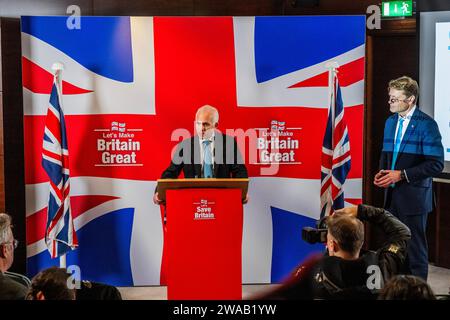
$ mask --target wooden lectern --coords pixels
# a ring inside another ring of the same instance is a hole
[[[159,179],[157,187],[159,198],[166,203],[166,232],[164,242],[164,253],[167,259],[167,295],[169,300],[181,300],[242,299],[242,245],[243,211],[242,202],[247,195],[248,179]]]

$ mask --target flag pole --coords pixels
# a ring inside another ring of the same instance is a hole
[[[56,78],[56,82],[58,90],[58,97],[59,101],[61,101],[62,95],[62,71],[64,70],[64,66],[63,63],[59,62],[55,62],[52,66],[52,70],[54,71],[54,75]],[[59,262],[60,268],[66,268],[67,264],[66,259],[66,253],[65,253],[59,257]]]
[[[64,70],[64,66],[63,63],[59,62],[55,62],[52,66],[52,70],[54,71],[54,76],[55,76],[57,81],[56,81],[58,88],[59,101],[63,101],[61,100],[62,94],[62,71]]]
[[[331,108],[333,123],[333,127],[334,125],[334,115],[335,111],[334,82],[336,76],[337,76],[339,65],[337,61],[330,61],[325,64],[325,66],[329,71],[329,81],[328,86],[329,92],[328,96],[329,100],[328,103],[329,107],[331,104]]]
[[[336,109],[335,102],[336,102],[334,81],[338,71],[336,70],[339,66],[338,61],[333,60],[326,63],[325,66],[328,70],[329,79],[328,88],[328,104],[330,113],[329,117],[331,117],[332,121],[332,128],[333,128],[331,136],[331,142],[333,153],[332,157],[334,158],[334,138],[335,116]],[[330,213],[334,212],[333,211],[333,207],[334,201],[332,193],[332,188],[328,188],[328,197],[329,201]],[[331,165],[331,170],[333,169]]]

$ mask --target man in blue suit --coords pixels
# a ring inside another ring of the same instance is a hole
[[[420,111],[416,103],[418,95],[418,83],[409,77],[404,76],[389,82],[389,100],[390,110],[393,114],[386,120],[384,132],[383,147],[380,162],[380,171],[375,175],[374,184],[379,187],[385,188],[385,208],[396,216],[410,228],[412,236],[408,249],[409,265],[412,274],[427,279],[428,271],[428,250],[426,238],[426,223],[428,213],[432,211],[433,198],[432,183],[432,178],[440,173],[444,166],[444,156],[440,133],[436,122],[426,114]]]

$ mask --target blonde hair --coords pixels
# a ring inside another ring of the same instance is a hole
[[[388,90],[391,89],[399,90],[403,91],[405,95],[409,98],[409,97],[414,96],[415,97],[415,101],[417,101],[419,89],[418,82],[413,79],[407,76],[402,76],[402,77],[395,79],[394,79],[390,81],[388,86]]]

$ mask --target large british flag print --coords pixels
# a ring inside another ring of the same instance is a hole
[[[47,252],[45,242],[46,211],[49,179],[40,164],[45,117],[52,80],[51,66],[56,61],[64,63],[62,92],[70,157],[70,186],[72,215],[80,246],[67,254],[67,263],[80,265],[82,278],[118,285],[156,285],[161,283],[161,264],[164,240],[160,208],[150,203],[157,180],[169,162],[172,150],[178,141],[171,140],[174,129],[184,128],[192,133],[195,110],[206,103],[220,110],[220,129],[256,130],[261,135],[276,122],[277,130],[290,137],[293,143],[279,151],[291,158],[280,162],[277,171],[269,175],[260,171],[269,164],[261,160],[261,153],[254,162],[249,155],[258,146],[241,143],[250,177],[250,201],[244,209],[243,252],[243,283],[266,283],[279,281],[312,252],[323,250],[323,245],[312,246],[301,241],[301,227],[314,225],[320,214],[321,163],[322,145],[328,114],[328,75],[325,63],[332,60],[339,62],[339,75],[351,148],[352,167],[343,186],[346,206],[361,201],[365,31],[365,16],[318,16],[314,17],[81,17],[81,29],[75,31],[66,28],[66,17],[22,17],[22,58],[23,74],[28,274],[32,276],[41,269],[56,263]],[[273,149],[263,150],[272,155]]]

